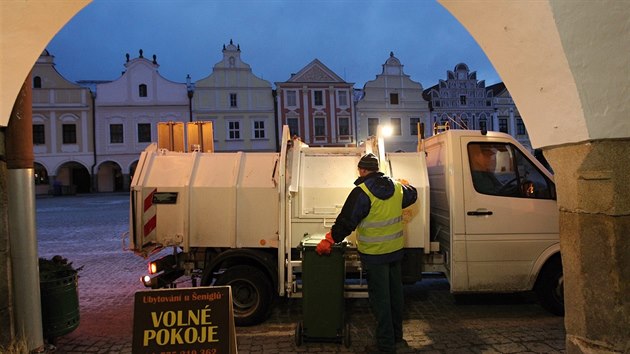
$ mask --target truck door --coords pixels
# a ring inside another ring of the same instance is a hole
[[[462,137],[461,145],[464,192],[466,252],[470,291],[513,291],[528,290],[535,260],[549,247],[558,242],[558,234],[559,230],[555,188],[551,175],[529,154],[505,139],[487,137],[483,140],[471,137]]]

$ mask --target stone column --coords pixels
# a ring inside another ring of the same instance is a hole
[[[14,310],[12,304],[13,301],[12,296],[13,290],[11,284],[11,275],[9,241],[8,208],[8,200],[7,196],[8,184],[7,176],[8,174],[5,153],[5,128],[0,128],[0,330],[0,347],[8,347],[11,343],[15,335],[14,326]]]
[[[560,215],[560,237],[564,271],[565,325],[567,334],[566,343],[567,353],[630,353],[630,169],[630,139],[600,140],[546,149],[544,153],[556,173],[555,179],[557,186]]]

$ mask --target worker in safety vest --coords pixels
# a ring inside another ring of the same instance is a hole
[[[407,346],[403,336],[402,326],[403,314],[403,292],[401,274],[401,265],[404,244],[402,214],[402,209],[412,205],[417,199],[417,190],[405,181],[394,181],[379,171],[379,162],[375,155],[369,153],[361,157],[358,166],[359,178],[353,183],[356,185],[347,198],[342,209],[330,231],[315,249],[319,255],[329,254],[334,243],[340,242],[353,231],[357,229],[357,246],[363,265],[366,270],[370,303],[373,313],[377,320],[376,339],[376,346],[370,346],[367,352],[376,352],[395,353],[397,347]]]

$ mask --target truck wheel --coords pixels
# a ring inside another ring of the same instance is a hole
[[[564,300],[563,277],[562,263],[560,258],[555,258],[545,265],[541,271],[538,278],[535,289],[542,307],[554,314],[560,316],[564,316]]]
[[[266,320],[269,315],[271,310],[272,288],[270,279],[259,270],[253,267],[244,265],[227,268],[217,279],[215,285],[230,285],[232,290],[232,299],[235,324],[238,326],[246,326],[258,324]]]

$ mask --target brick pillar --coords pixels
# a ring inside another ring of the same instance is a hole
[[[567,353],[630,353],[630,164],[630,139],[594,141],[548,149],[544,153],[556,173],[555,179],[558,191],[558,203],[560,210],[560,237],[564,271],[565,320]]]

